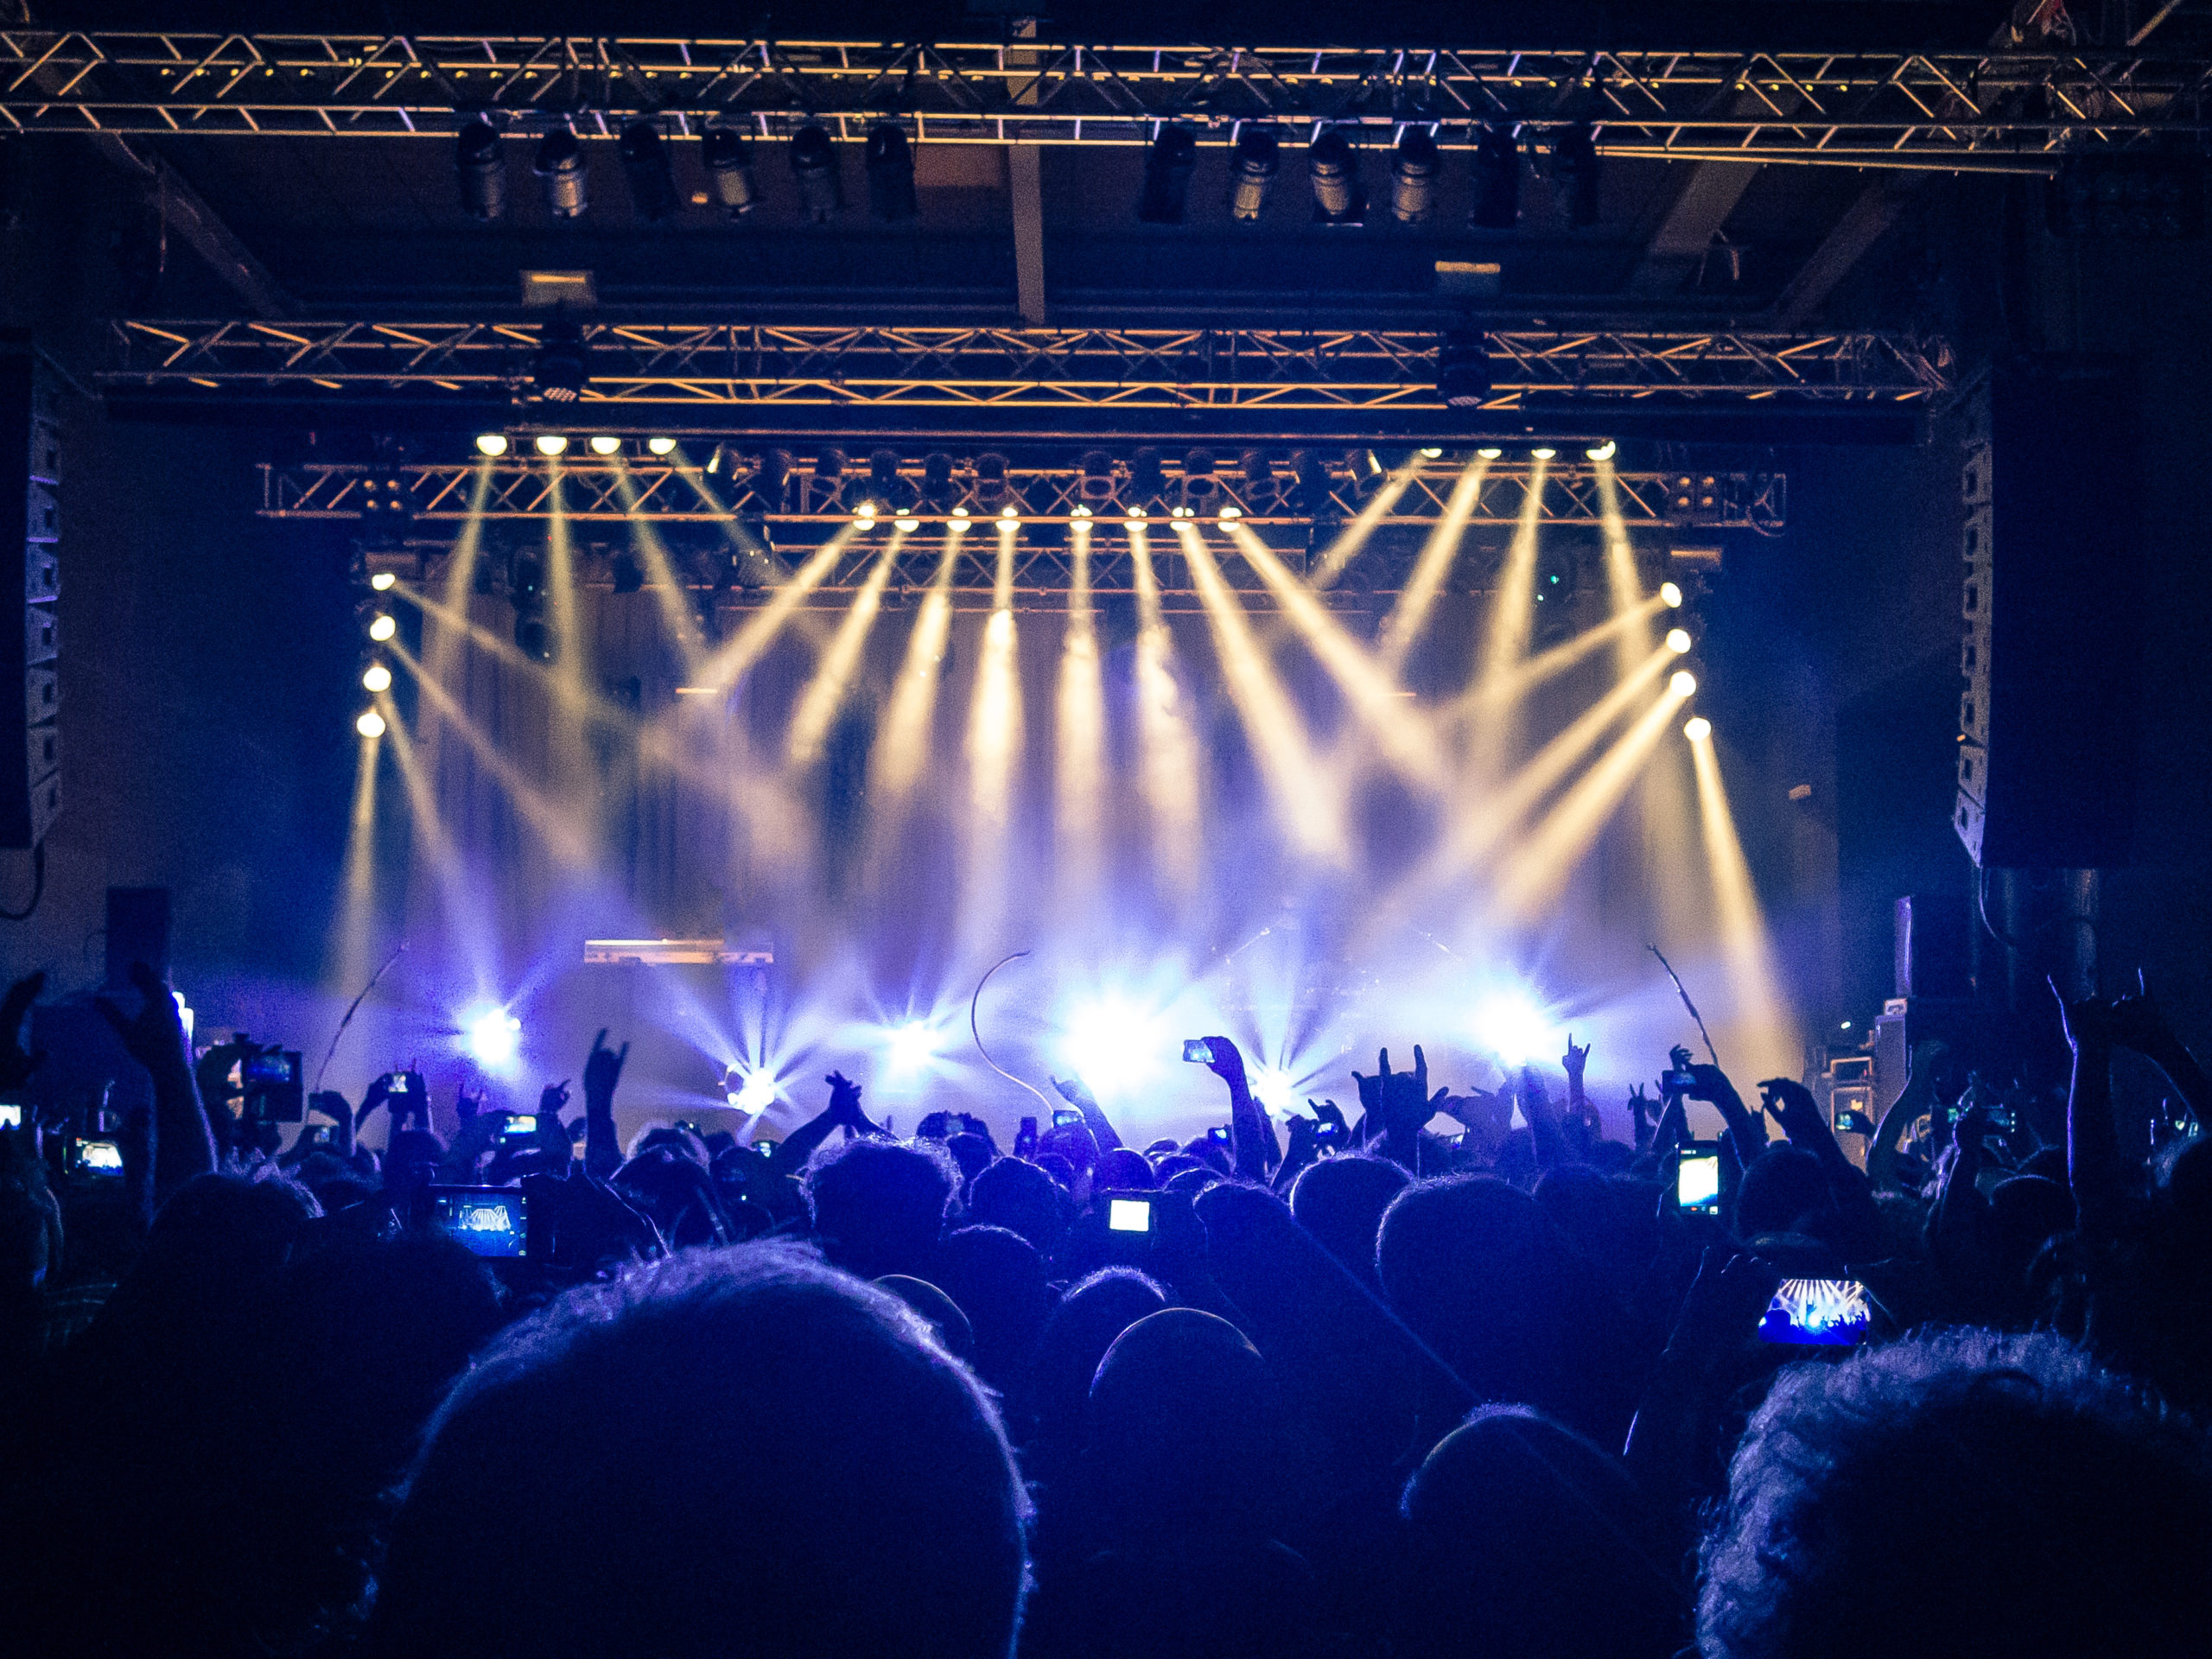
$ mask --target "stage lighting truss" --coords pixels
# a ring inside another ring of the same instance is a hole
[[[1039,417],[1072,411],[1439,412],[1446,407],[1437,388],[1441,330],[1363,328],[1024,328],[639,322],[583,323],[580,339],[591,366],[576,405],[1017,410]],[[1732,402],[1774,410],[1914,404],[1941,398],[1953,385],[1953,357],[1947,342],[1895,334],[1502,327],[1484,333],[1490,391],[1460,415],[1633,403],[1639,411]],[[289,389],[319,401],[346,393],[530,403],[542,331],[524,323],[124,320],[111,324],[111,359],[99,378],[106,391],[151,390],[184,400],[264,399]]]
[[[1308,43],[1068,45],[1026,40],[990,42],[660,38],[13,30],[0,31],[0,124],[17,130],[239,137],[453,137],[480,112],[573,126],[580,140],[615,143],[629,118],[656,117],[671,141],[696,140],[715,124],[772,140],[819,123],[842,144],[859,145],[890,108],[912,124],[913,143],[1148,144],[1172,121],[1205,146],[1229,147],[1249,120],[1281,125],[1287,143],[1307,143],[1325,128],[1360,128],[1358,148],[1389,154],[1408,125],[1431,129],[1443,150],[1471,149],[1487,130],[1517,130],[1522,149],[1542,153],[1583,122],[1603,155],[1868,167],[2050,172],[2062,153],[2200,136],[2212,63],[2189,50],[2149,54],[2124,48],[1838,51],[1743,48],[1453,48],[1429,42],[1359,48]]]

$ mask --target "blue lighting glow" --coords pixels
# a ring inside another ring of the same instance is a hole
[[[490,1071],[504,1071],[513,1066],[518,1056],[521,1022],[502,1007],[480,1009],[463,1017],[464,1046],[479,1065]]]

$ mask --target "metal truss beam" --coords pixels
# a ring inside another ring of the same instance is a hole
[[[1436,333],[1363,328],[1014,328],[598,322],[586,325],[592,375],[574,420],[620,420],[625,406],[652,406],[658,416],[734,409],[1014,410],[1046,418],[1077,411],[1443,412],[1435,388]],[[1494,385],[1479,414],[1510,414],[1547,401],[1658,408],[1751,401],[1770,407],[1916,404],[1948,391],[1952,372],[1948,345],[1891,333],[1507,328],[1489,334]],[[403,393],[430,401],[528,403],[536,327],[518,321],[127,321],[112,324],[111,365],[99,378],[106,391],[151,389],[193,398]]]
[[[855,142],[868,124],[898,118],[924,143],[1135,144],[1148,142],[1162,122],[1184,123],[1203,143],[1225,143],[1243,121],[1358,126],[1370,143],[1388,144],[1405,125],[1441,126],[1440,143],[1465,147],[1470,124],[1523,127],[1539,148],[1560,123],[1589,120],[1605,153],[1658,158],[2047,172],[2063,151],[2203,133],[2212,60],[2127,49],[1859,51],[1457,48],[1432,43],[1367,48],[1291,43],[1246,47],[660,38],[47,31],[0,30],[0,125],[22,130],[283,137],[446,136],[485,111],[535,130],[565,120],[587,137],[608,137],[632,114],[661,116],[674,136],[691,137],[715,120],[771,137],[818,120]]]
[[[1132,481],[1126,467],[1090,480],[1075,467],[1007,467],[1002,487],[964,464],[931,496],[922,467],[902,464],[896,490],[885,491],[866,474],[827,482],[815,476],[816,457],[791,456],[780,489],[760,483],[757,469],[736,479],[690,463],[566,459],[370,466],[262,466],[261,518],[357,521],[402,534],[408,526],[479,520],[718,525],[740,521],[819,531],[867,518],[880,525],[903,520],[930,538],[957,524],[977,535],[1009,517],[1021,525],[1121,527],[1134,517],[1168,537],[1177,518],[1238,519],[1259,528],[1354,518],[1367,499],[1342,472],[1332,471],[1327,498],[1309,502],[1289,476],[1256,482],[1236,472],[1186,476],[1179,467],[1163,467],[1160,486],[1146,490]],[[1615,505],[1623,525],[1780,530],[1786,520],[1786,474],[1615,471]],[[1471,526],[1515,525],[1541,470],[1540,521],[1550,524],[1603,524],[1606,521],[1598,465],[1499,459],[1488,467],[1467,521]],[[1428,461],[1408,481],[1382,524],[1424,527],[1438,523],[1468,456]]]

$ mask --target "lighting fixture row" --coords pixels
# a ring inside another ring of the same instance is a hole
[[[488,432],[477,435],[474,445],[481,456],[495,459],[507,455],[512,447],[511,439],[504,433]],[[568,452],[571,441],[565,434],[541,433],[531,440],[537,454],[547,458],[557,458]],[[612,434],[596,434],[585,440],[588,450],[597,457],[611,458],[621,454],[626,440]],[[673,453],[678,442],[671,436],[654,435],[643,440],[644,451],[656,458],[664,458]]]

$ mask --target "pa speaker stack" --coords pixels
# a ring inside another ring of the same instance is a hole
[[[0,336],[0,608],[19,612],[19,626],[0,615],[0,848],[29,849],[42,843],[60,807],[57,709],[60,447],[53,383],[36,361],[27,336]],[[5,734],[21,734],[19,747]]]

